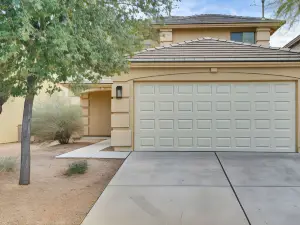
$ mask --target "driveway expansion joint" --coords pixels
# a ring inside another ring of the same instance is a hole
[[[226,176],[227,181],[228,181],[233,192],[238,202],[238,203],[240,206],[249,224],[250,225],[251,225],[250,219],[249,219],[248,215],[247,215],[245,210],[234,188],[234,187],[231,182],[225,170],[225,169],[222,164],[221,161],[218,156],[217,152],[214,153],[223,171],[225,176]]]

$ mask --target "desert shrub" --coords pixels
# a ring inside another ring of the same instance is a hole
[[[82,133],[83,125],[81,115],[81,109],[79,105],[70,104],[72,103],[68,99],[64,99],[57,97],[52,97],[48,101],[34,105],[32,121],[31,125],[32,133],[39,141],[44,141],[44,142],[56,140],[61,144],[68,144],[70,139],[72,135]]]
[[[16,166],[16,162],[17,158],[15,157],[0,157],[0,172],[13,172],[15,170]]]
[[[84,161],[80,161],[74,162],[70,164],[69,165],[68,169],[65,171],[65,175],[70,176],[74,174],[84,174],[87,170],[88,168],[88,164],[86,160],[82,160]]]

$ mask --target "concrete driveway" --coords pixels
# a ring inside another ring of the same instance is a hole
[[[212,225],[244,225],[248,224],[255,225],[298,225],[300,220],[300,154],[250,153],[240,153],[186,152],[132,152],[94,206],[82,224],[87,225]]]

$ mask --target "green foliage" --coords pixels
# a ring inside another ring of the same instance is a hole
[[[299,22],[300,16],[300,0],[270,0],[269,3],[269,5],[275,8],[275,12],[278,18],[281,18],[286,20],[290,27],[294,25],[295,23]]]
[[[150,35],[150,21],[171,10],[175,0],[69,0],[2,0],[0,4],[0,76],[5,75],[12,86],[10,92],[13,96],[26,96],[29,92],[36,95],[45,81],[56,84],[60,82],[69,81],[80,83],[84,79],[96,82],[103,76],[117,74],[128,69],[128,63],[126,55],[131,55],[141,47],[141,40]],[[49,85],[48,90],[51,94],[58,88],[54,85]],[[32,77],[33,85],[28,88],[28,77]]]
[[[0,0],[0,84],[4,79],[9,88],[7,92],[0,89],[1,92],[14,96],[25,96],[24,110],[23,114],[21,150],[22,152],[21,163],[20,184],[30,184],[30,167],[28,162],[30,158],[30,124],[32,104],[34,97],[42,88],[44,83],[53,84],[48,87],[47,91],[51,94],[60,88],[55,84],[66,82],[81,83],[84,79],[93,82],[98,82],[102,76],[112,76],[128,70],[128,57],[141,48],[145,34],[149,37],[150,21],[159,17],[163,14],[171,11],[175,0]]]
[[[0,172],[13,172],[15,170],[16,166],[16,162],[17,158],[15,157],[0,157]]]
[[[38,140],[46,142],[49,141],[58,140],[60,144],[68,144],[70,139],[72,135],[82,133],[83,126],[81,114],[81,109],[79,105],[72,105],[68,99],[56,96],[53,96],[49,101],[34,105],[33,111],[32,124],[32,133]]]
[[[68,88],[69,88],[74,95],[79,97],[83,91],[86,91],[84,90],[88,89],[88,85],[81,83],[82,84],[74,83],[72,84],[70,84]]]
[[[74,162],[70,164],[69,165],[67,170],[66,170],[64,174],[67,176],[71,176],[75,174],[82,174],[86,173],[86,172],[88,168],[88,164],[86,160],[81,161],[75,162]]]

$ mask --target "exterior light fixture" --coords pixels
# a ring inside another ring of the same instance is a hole
[[[122,86],[116,86],[116,98],[120,99],[121,97],[122,99]]]

